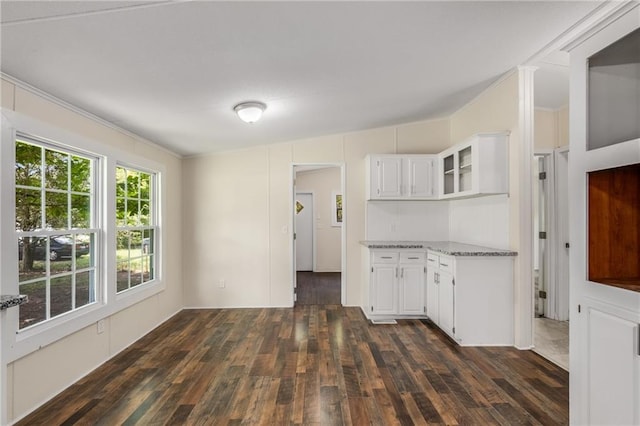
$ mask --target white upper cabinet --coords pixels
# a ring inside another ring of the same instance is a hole
[[[479,134],[439,154],[440,174],[440,185],[439,192],[440,198],[450,198],[507,193],[508,189],[508,133],[498,133],[496,134]]]
[[[367,161],[368,178],[367,193],[367,199],[373,200],[430,199],[437,198],[436,176],[437,156],[433,155],[371,155]]]

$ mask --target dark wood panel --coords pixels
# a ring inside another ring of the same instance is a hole
[[[358,308],[344,308],[337,305],[311,305],[287,309],[184,310],[21,421],[19,425],[128,424],[232,425],[239,424],[276,425],[291,424],[363,425],[474,424],[524,424],[541,425],[568,424],[568,373],[533,353],[509,348],[465,348],[457,346],[428,321],[404,320],[395,325],[370,325]]]
[[[640,164],[588,173],[589,188],[588,195],[588,241],[589,252],[588,261],[589,280],[640,292]]]

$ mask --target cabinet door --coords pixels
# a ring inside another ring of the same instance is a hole
[[[375,314],[395,314],[397,311],[397,267],[394,263],[393,265],[374,265],[372,275],[371,302],[371,312]]]
[[[437,273],[437,268],[427,267],[426,290],[426,311],[427,315],[436,325],[439,324],[439,290],[436,277]]]
[[[455,297],[453,279],[453,275],[448,272],[440,270],[438,273],[439,275],[438,283],[439,289],[439,303],[438,307],[439,319],[439,327],[452,337],[454,335],[455,325]]]
[[[588,352],[584,358],[587,364],[588,379],[588,424],[594,424],[605,425],[640,424],[640,357],[637,339],[639,324],[595,308],[589,306],[587,320]]]
[[[425,311],[424,300],[425,276],[425,269],[424,265],[400,265],[400,305],[399,309],[401,314],[410,314],[423,315]]]
[[[435,162],[435,158],[414,157],[416,158],[409,157],[407,162],[408,178],[408,186],[407,191],[409,197],[417,197],[421,198],[426,197],[431,197],[435,196],[434,180]]]
[[[382,198],[396,198],[402,196],[402,158],[398,156],[390,156],[388,157],[378,157],[376,160],[377,182],[377,187],[374,196]]]

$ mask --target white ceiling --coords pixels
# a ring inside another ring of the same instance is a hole
[[[527,60],[600,4],[592,1],[488,2],[481,1],[461,2],[228,2],[204,1],[157,2],[97,1],[1,1],[1,71],[185,156],[434,118],[452,113],[509,70]],[[261,122],[251,125],[243,123],[234,115],[233,105],[246,100],[265,101],[269,106]],[[566,77],[566,66],[547,65],[537,72],[553,82]],[[544,97],[536,91],[540,107],[557,108],[567,101]],[[557,87],[549,92],[559,95]]]

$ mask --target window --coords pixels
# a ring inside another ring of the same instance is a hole
[[[155,280],[155,238],[157,229],[155,217],[154,198],[155,174],[125,167],[119,165],[116,169],[116,223],[117,229],[116,242],[117,292],[120,293],[134,287]]]
[[[92,158],[26,137],[19,137],[15,144],[15,173],[16,229],[18,236],[19,292],[29,296],[29,302],[19,307],[19,328],[23,329],[96,302],[97,278],[97,248],[96,209],[94,205],[96,198],[95,171],[97,159]]]

